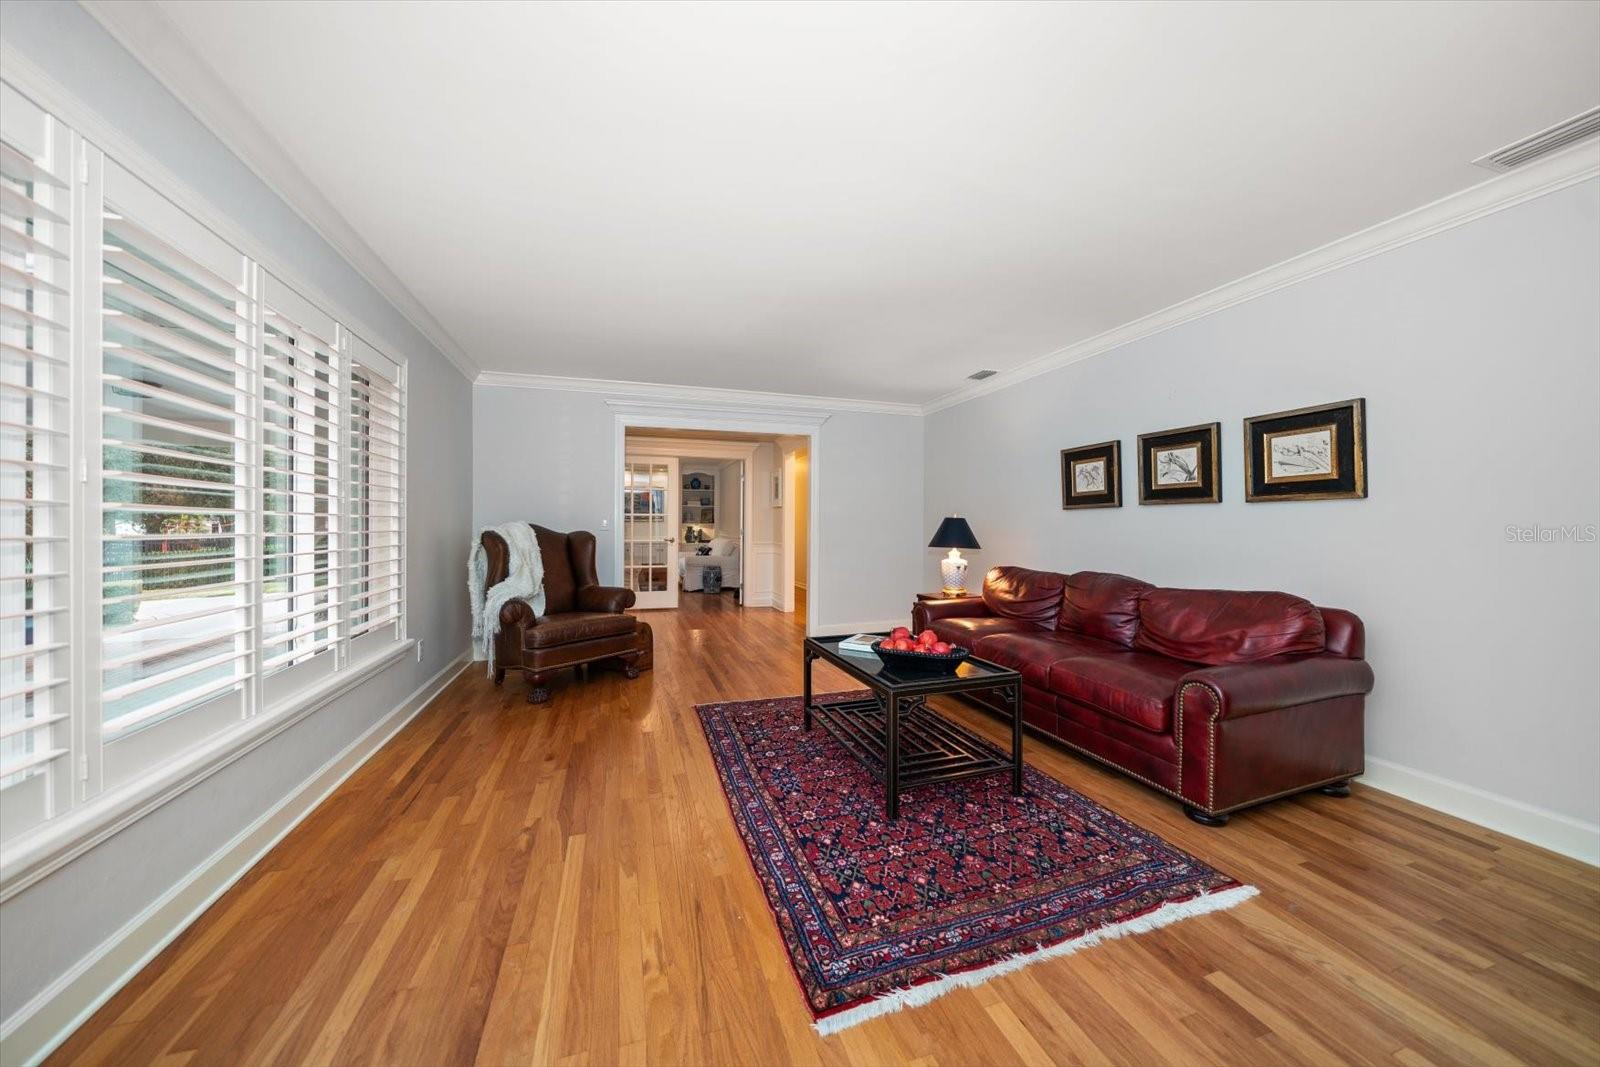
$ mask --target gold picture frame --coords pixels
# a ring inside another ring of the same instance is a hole
[[[1120,439],[1061,450],[1061,489],[1063,510],[1121,507]],[[1098,477],[1091,477],[1096,468],[1100,472]]]
[[[1220,421],[1138,435],[1139,504],[1159,504],[1220,503],[1222,498],[1220,459]]]
[[[1247,502],[1310,500],[1362,499],[1368,495],[1368,472],[1365,398],[1356,398],[1335,403],[1298,408],[1244,419],[1245,498]],[[1292,463],[1310,463],[1312,469],[1297,471],[1288,468]],[[1326,448],[1318,448],[1315,437],[1326,436]]]

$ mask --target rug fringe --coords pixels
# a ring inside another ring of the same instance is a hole
[[[1167,904],[1146,914],[1122,922],[1100,927],[1077,938],[1011,955],[984,967],[940,977],[932,981],[885,994],[866,1003],[816,1020],[812,1026],[820,1036],[829,1036],[871,1019],[907,1008],[924,1005],[953,990],[974,986],[1040,961],[1068,955],[1108,940],[1149,932],[1183,919],[1228,909],[1258,895],[1259,890],[1253,886],[1244,885]]]

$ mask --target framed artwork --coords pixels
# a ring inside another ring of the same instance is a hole
[[[1213,503],[1222,501],[1219,456],[1220,422],[1139,435],[1138,440],[1139,504]]]
[[[1062,509],[1120,507],[1122,503],[1120,491],[1120,441],[1113,441],[1061,450]]]
[[[1244,421],[1247,501],[1340,499],[1367,497],[1367,476],[1364,397],[1347,401],[1254,417]]]

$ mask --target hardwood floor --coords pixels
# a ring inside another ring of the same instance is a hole
[[[558,683],[550,705],[528,707],[520,681],[496,691],[473,667],[59,1049],[51,1064],[331,1064],[1224,1063],[1555,1064],[1600,1062],[1600,875],[1590,868],[1358,785],[1351,799],[1304,796],[1239,815],[1225,830],[1198,828],[1168,799],[1033,738],[1030,762],[1262,891],[1237,908],[1050,961],[827,1038],[817,1038],[726,809],[692,704],[800,692],[799,617],[737,606],[726,596],[651,616],[657,669],[635,681],[597,672],[588,684]],[[964,707],[951,713],[1001,739],[1001,724]],[[845,688],[843,677],[819,665],[818,689]]]

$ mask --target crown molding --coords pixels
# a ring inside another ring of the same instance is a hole
[[[345,305],[305,280],[296,269],[280,261],[272,250],[263,245],[254,233],[220,210],[91,107],[9,43],[0,40],[0,79],[43,109],[173,203],[178,208],[256,264],[392,360],[408,364],[413,344],[403,345],[349,312]]]
[[[1588,141],[1509,173],[1499,175],[1421,207],[1104,332],[1001,371],[994,378],[966,385],[921,405],[482,371],[321,193],[151,0],[79,0],[80,4],[269,187],[381,293],[474,384],[635,395],[708,398],[723,393],[727,402],[892,414],[930,414],[1006,388],[1163,331],[1600,175],[1600,143]]]
[[[635,400],[668,408],[717,406],[737,408],[766,414],[776,411],[826,413],[860,413],[914,416],[924,414],[920,404],[707,387],[502,372],[482,372],[474,381],[477,386],[522,388],[602,394],[609,398]]]
[[[479,372],[478,366],[312,182],[271,134],[262,126],[203,58],[151,0],[79,0],[80,5],[190,112],[373,287],[471,382]]]
[[[1110,330],[1001,371],[995,377],[954,390],[923,405],[922,412],[928,415],[1018,384],[1061,367],[1107,353],[1129,343],[1383,253],[1600,175],[1600,142],[1590,141],[1481,183]]]

